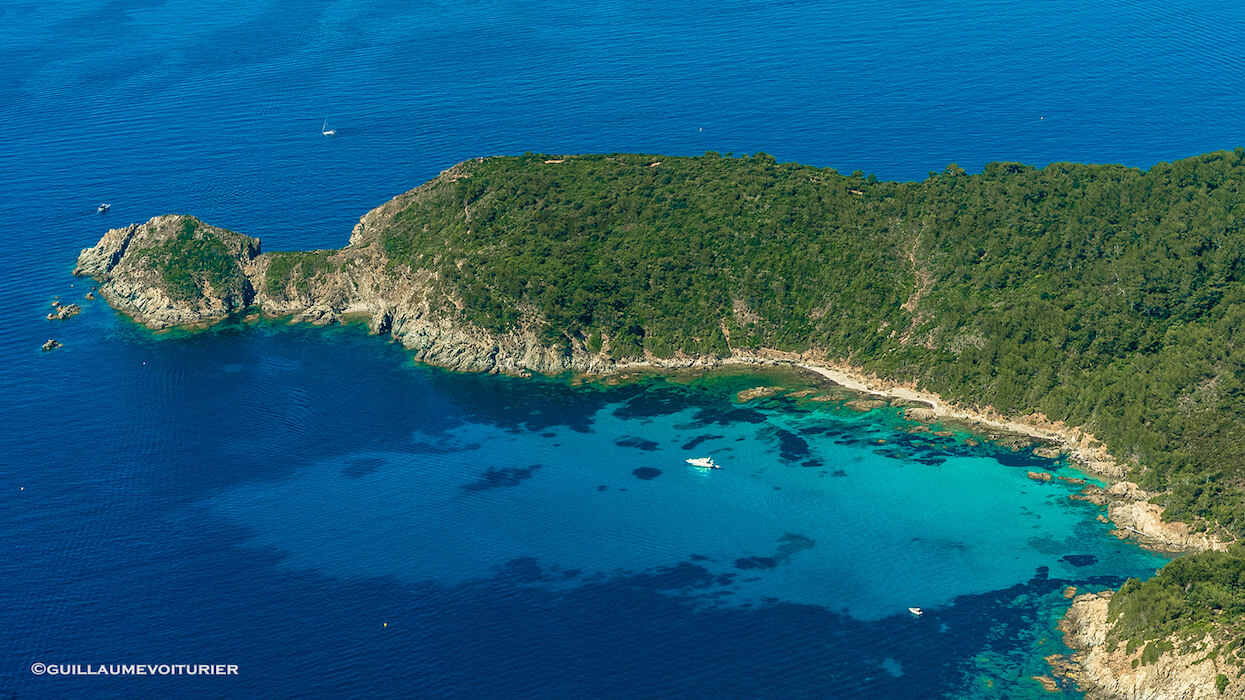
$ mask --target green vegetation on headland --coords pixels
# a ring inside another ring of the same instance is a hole
[[[311,281],[318,275],[328,272],[333,267],[329,260],[333,251],[313,251],[309,252],[277,252],[269,254],[271,259],[265,280],[265,287],[269,294],[280,294],[292,284],[295,291],[304,294],[309,294]]]
[[[1240,647],[1245,616],[1245,547],[1236,544],[1227,552],[1212,552],[1176,559],[1144,583],[1131,578],[1110,601],[1108,617],[1115,623],[1109,636],[1110,644],[1126,644],[1126,651],[1131,654],[1137,647],[1143,650],[1135,665],[1152,663],[1164,652],[1175,650],[1179,653],[1198,651],[1228,661],[1238,666],[1245,665],[1245,650]],[[1207,634],[1212,634],[1211,644],[1204,643]]]
[[[205,284],[209,286],[219,295],[243,295],[247,280],[239,264],[240,251],[232,251],[220,234],[230,235],[230,243],[241,236],[209,227],[193,217],[184,217],[166,239],[156,245],[137,251],[137,255],[161,275],[171,297],[181,301],[193,301],[203,296]]]
[[[568,334],[598,345],[607,336],[610,354],[617,359],[649,351],[658,355],[728,353],[722,319],[735,347],[766,345],[802,349],[814,344],[834,353],[846,353],[883,323],[901,323],[905,271],[891,264],[899,233],[890,231],[880,202],[852,195],[834,173],[797,165],[780,165],[762,154],[749,159],[624,156],[579,157],[548,165],[541,156],[487,159],[457,183],[411,205],[382,236],[392,263],[437,268],[444,284],[462,298],[468,320],[499,331],[517,322],[523,301],[545,317],[544,341],[565,345]]]

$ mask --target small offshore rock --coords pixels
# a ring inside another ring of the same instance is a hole
[[[1059,692],[1058,686],[1055,680],[1047,676],[1032,676],[1031,678],[1041,684],[1046,692],[1051,693]]]
[[[743,390],[738,392],[735,400],[739,403],[744,403],[759,398],[771,396],[783,390],[782,387],[760,386]]]
[[[1077,592],[1077,588],[1073,586],[1067,586],[1063,592],[1063,597],[1066,599],[1070,599],[1074,598]]]
[[[1028,448],[1033,444],[1033,440],[1027,436],[1018,434],[998,433],[991,431],[990,434],[991,441],[998,445],[1009,449],[1014,452]]]
[[[1026,475],[1029,478],[1036,481],[1045,482],[1050,482],[1052,478],[1051,474],[1044,472],[1040,472],[1028,471]]]
[[[57,311],[47,314],[47,320],[61,320],[66,319],[81,312],[81,307],[76,304],[70,304],[56,307]]]
[[[1100,506],[1108,504],[1111,499],[1103,488],[1093,484],[1084,484],[1080,494],[1073,494],[1071,497],[1075,500],[1083,500]]]
[[[93,292],[89,291],[90,292],[87,292],[84,298],[87,300],[94,300],[95,296]]]
[[[60,346],[64,345],[55,339],[48,339],[42,346],[42,351],[51,351]]]
[[[1072,484],[1077,485],[1082,485],[1086,483],[1086,480],[1081,478],[1076,478],[1064,476],[1058,476],[1057,478],[1062,481]]]
[[[1035,456],[1047,459],[1056,459],[1061,455],[1062,451],[1058,446],[1052,445],[1041,445],[1033,449],[1033,453]]]
[[[925,422],[931,422],[937,419],[935,411],[927,406],[910,406],[905,409],[904,416],[906,420]]]

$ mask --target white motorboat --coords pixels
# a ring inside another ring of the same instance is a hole
[[[711,457],[704,457],[700,458],[691,458],[686,460],[687,463],[696,467],[708,469],[721,469],[720,465],[716,464]]]
[[[919,616],[923,615],[922,609],[918,607],[908,607],[908,611],[915,616]]]

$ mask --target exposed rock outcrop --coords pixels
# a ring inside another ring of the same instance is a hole
[[[1072,497],[1078,500],[1084,500],[1106,507],[1109,518],[1117,527],[1112,533],[1122,539],[1135,539],[1150,549],[1172,553],[1197,552],[1210,550],[1225,551],[1235,540],[1229,537],[1207,532],[1195,532],[1187,523],[1166,521],[1162,517],[1162,507],[1149,501],[1154,495],[1127,481],[1119,481],[1105,489],[1091,484],[1084,486],[1081,493]]]
[[[736,402],[745,403],[756,399],[769,397],[782,391],[782,387],[760,386],[739,391],[736,395]]]
[[[93,276],[102,283],[98,291],[114,306],[152,328],[158,329],[218,320],[247,307],[254,297],[254,290],[244,269],[260,252],[260,240],[204,224],[193,217],[170,215],[156,217],[145,223],[108,231],[96,245],[81,252],[73,274]]]
[[[1192,642],[1171,640],[1176,648],[1147,663],[1142,663],[1143,646],[1139,646],[1130,652],[1124,643],[1111,644],[1108,608],[1112,592],[1078,595],[1060,624],[1066,645],[1076,651],[1071,658],[1057,656],[1049,658],[1054,674],[1073,680],[1088,698],[1106,700],[1142,698],[1190,700],[1208,700],[1245,697],[1245,678],[1238,677],[1240,669],[1213,653],[1219,644],[1211,636]]]
[[[64,305],[55,304],[54,311],[47,314],[46,318],[49,320],[63,320],[71,317],[81,312],[81,307],[73,303]]]

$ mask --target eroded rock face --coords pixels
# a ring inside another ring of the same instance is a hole
[[[1235,540],[1213,533],[1195,531],[1187,523],[1162,520],[1162,507],[1149,501],[1155,495],[1145,491],[1132,482],[1119,481],[1106,488],[1086,484],[1080,493],[1071,497],[1077,500],[1083,500],[1106,507],[1110,520],[1117,526],[1113,534],[1122,539],[1134,539],[1149,549],[1171,553],[1198,552],[1209,550],[1226,551]]]
[[[139,228],[140,224],[132,224],[128,227],[109,230],[94,247],[83,250],[80,254],[73,274],[105,278],[120,262]]]
[[[1162,517],[1162,507],[1147,500],[1120,499],[1108,503],[1109,518],[1118,526],[1117,536],[1133,537],[1153,548],[1173,552],[1225,551],[1231,543],[1210,534],[1193,531],[1187,523],[1165,521]]]
[[[1129,654],[1123,642],[1110,647],[1108,609],[1112,591],[1077,596],[1071,608],[1060,624],[1065,644],[1076,651],[1070,659],[1056,655],[1049,659],[1054,674],[1073,680],[1088,698],[1107,700],[1141,698],[1193,700],[1209,700],[1245,697],[1245,679],[1236,677],[1240,669],[1211,654],[1218,643],[1209,636],[1195,643],[1177,642],[1175,651],[1162,654],[1155,662],[1140,664],[1141,646]],[[1221,675],[1228,680],[1221,695],[1215,682]]]

